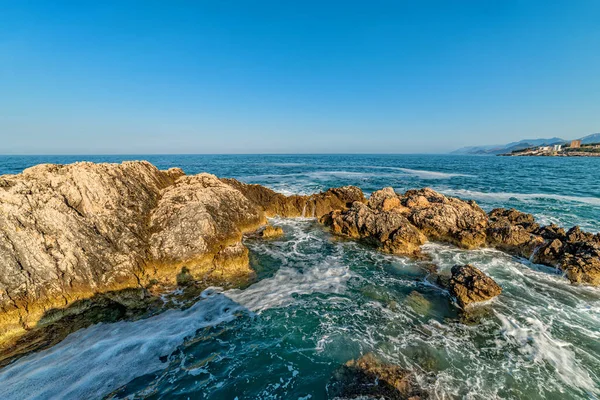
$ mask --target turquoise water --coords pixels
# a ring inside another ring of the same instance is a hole
[[[208,289],[192,308],[170,311],[142,321],[101,324],[76,332],[55,347],[23,358],[0,371],[0,398],[47,398],[320,399],[328,398],[332,373],[344,362],[372,351],[387,361],[412,369],[434,398],[501,399],[597,399],[600,395],[600,289],[573,285],[554,270],[492,250],[465,251],[431,242],[424,249],[443,271],[458,263],[472,263],[494,278],[504,288],[502,295],[488,303],[478,325],[461,324],[457,310],[445,292],[428,282],[426,265],[400,257],[383,254],[356,242],[333,237],[313,219],[273,219],[272,224],[283,226],[285,238],[277,241],[246,240],[259,281],[244,290]],[[353,184],[368,192],[390,185],[398,191],[428,186],[447,194],[474,199],[486,209],[501,206],[531,212],[543,223],[555,222],[566,227],[577,224],[590,231],[600,232],[600,160],[589,158],[520,158],[416,155],[327,155],[317,156],[188,156],[0,157],[0,173],[18,173],[24,168],[41,162],[112,161],[144,158],[163,168],[179,166],[188,173],[207,172],[268,186],[283,193],[310,193],[334,186]],[[414,301],[418,292],[426,301]]]

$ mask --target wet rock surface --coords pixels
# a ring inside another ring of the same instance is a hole
[[[394,209],[387,211],[374,209],[363,203],[355,202],[348,210],[344,211],[337,210],[322,218],[322,222],[330,226],[333,233],[366,240],[391,253],[405,255],[420,255],[420,246],[426,242],[426,237],[402,214]]]
[[[450,278],[447,282],[447,287],[450,294],[456,298],[460,306],[464,308],[473,303],[489,300],[501,294],[502,290],[500,286],[491,278],[475,267],[467,264],[468,265],[457,265],[452,268]]]
[[[420,388],[413,373],[396,365],[383,362],[370,352],[359,359],[348,362],[335,372],[328,387],[329,398],[344,399],[375,399],[398,400],[418,400],[430,398],[426,392]]]

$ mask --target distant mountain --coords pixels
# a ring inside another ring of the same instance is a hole
[[[516,142],[512,142],[504,145],[471,146],[461,148],[452,152],[451,154],[461,154],[484,155],[494,155],[513,152],[512,151],[525,149],[530,147],[547,146],[557,144],[563,144],[568,142],[567,140],[555,137],[556,138],[538,139],[527,139]]]
[[[487,155],[494,155],[508,153],[517,150],[522,150],[530,147],[549,146],[557,144],[565,144],[571,141],[555,137],[554,138],[540,139],[527,139],[502,145],[471,146],[460,148],[450,153],[453,154]],[[600,133],[596,133],[580,138],[583,144],[600,143]]]
[[[600,133],[595,133],[581,138],[583,144],[600,143]]]

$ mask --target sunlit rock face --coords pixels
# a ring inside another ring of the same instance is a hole
[[[583,232],[577,226],[567,232],[556,225],[540,226],[531,215],[512,209],[494,209],[488,215],[472,200],[467,201],[443,195],[431,189],[410,190],[403,194],[397,194],[389,187],[373,193],[367,202],[354,202],[348,209],[336,210],[321,217],[321,222],[331,227],[333,233],[368,241],[387,252],[415,257],[421,257],[420,246],[428,241],[446,242],[467,249],[492,247],[519,257],[531,258],[534,262],[556,267],[564,271],[570,282],[600,285],[600,235]]]
[[[266,215],[322,215],[356,200],[365,200],[361,190],[353,187],[333,189],[313,196],[284,196],[259,186],[245,185],[233,180],[221,180],[210,174],[187,176],[178,167],[162,172],[147,161],[113,164],[76,163],[69,165],[40,165],[27,169],[21,174],[0,176],[0,338],[5,338],[37,325],[51,322],[71,312],[78,313],[79,307],[70,307],[74,302],[104,293],[114,293],[131,288],[139,289],[117,297],[144,298],[147,285],[176,284],[180,275],[210,284],[236,285],[246,281],[254,275],[249,265],[248,251],[242,243],[242,234],[255,230],[266,223]]]
[[[251,273],[247,260],[247,251],[240,243],[243,231],[254,229],[265,221],[264,214],[238,191],[211,175],[205,174],[188,177],[179,169],[160,171],[148,162],[127,162],[120,164],[77,163],[70,165],[41,165],[25,170],[22,174],[0,177],[0,302],[5,333],[16,326],[5,326],[9,321],[26,328],[34,324],[50,309],[65,307],[74,301],[99,293],[143,286],[152,279],[173,280],[183,265],[193,273],[231,275],[242,277]]]

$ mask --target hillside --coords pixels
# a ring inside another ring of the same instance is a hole
[[[564,144],[570,142],[570,140],[555,137],[553,138],[531,139],[527,139],[502,145],[495,145],[473,146],[464,147],[451,152],[451,154],[480,155],[495,155],[509,153],[516,150],[520,150],[532,147],[544,146],[548,146],[556,144]],[[580,138],[583,144],[597,143],[600,142],[600,133],[596,133]]]

